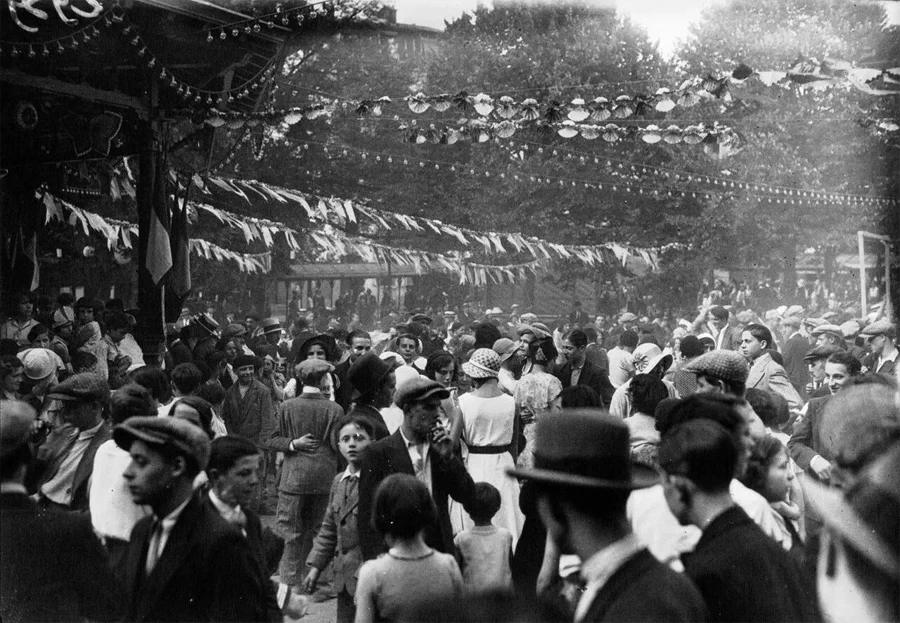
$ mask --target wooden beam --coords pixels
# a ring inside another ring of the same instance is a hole
[[[34,76],[15,70],[4,70],[0,79],[4,82],[37,89],[49,92],[67,95],[89,101],[96,101],[134,110],[141,119],[149,119],[149,110],[147,104],[139,99],[122,93],[107,91],[86,85],[69,83],[50,76]]]

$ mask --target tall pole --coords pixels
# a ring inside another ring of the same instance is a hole
[[[861,316],[866,317],[868,313],[867,308],[867,298],[866,277],[865,260],[864,255],[865,251],[864,246],[864,232],[858,230],[858,244],[859,266],[860,286],[861,308]]]
[[[884,317],[889,320],[893,320],[893,312],[891,304],[891,243],[888,239],[884,241],[885,253],[885,258],[884,262],[885,266],[885,280],[884,309]]]
[[[139,169],[138,186],[136,190],[139,230],[138,273],[138,307],[141,313],[141,317],[136,336],[143,351],[145,360],[148,365],[159,366],[162,362],[165,337],[163,311],[162,286],[155,284],[146,264],[149,251],[149,236],[155,191],[157,160],[159,150],[156,114],[158,103],[158,85],[156,80],[150,79],[148,83],[148,120],[142,124],[139,148]]]

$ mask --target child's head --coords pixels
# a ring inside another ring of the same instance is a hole
[[[411,538],[436,521],[437,511],[431,495],[426,486],[412,475],[406,474],[392,474],[383,480],[375,493],[372,521],[374,528],[384,535],[402,538]]]
[[[363,452],[371,443],[374,436],[373,426],[369,420],[362,416],[347,416],[339,421],[337,428],[337,442],[341,454],[354,469],[359,467],[362,459]]]
[[[34,326],[29,332],[27,338],[33,348],[42,348],[49,349],[52,336],[49,327],[39,323]]]
[[[466,509],[474,522],[478,525],[485,525],[490,524],[492,518],[499,511],[501,504],[501,495],[497,488],[491,484],[486,482],[475,482],[473,494],[469,505]]]
[[[754,447],[749,461],[747,471],[743,481],[748,487],[758,492],[769,502],[784,501],[790,489],[793,477],[787,452],[783,444],[773,436],[766,436],[759,440]]]

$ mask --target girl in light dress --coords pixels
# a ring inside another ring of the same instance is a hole
[[[557,356],[558,352],[551,337],[538,338],[529,345],[527,357],[531,365],[529,372],[522,376],[516,388],[514,396],[516,412],[517,430],[521,430],[525,445],[523,449],[518,447],[517,464],[520,467],[530,468],[534,466],[534,447],[536,422],[558,407],[557,400],[563,388],[560,380],[548,372],[550,366]],[[517,444],[521,441],[517,433]]]

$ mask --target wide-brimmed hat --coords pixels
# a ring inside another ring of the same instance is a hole
[[[862,473],[842,494],[840,490],[826,487],[804,475],[804,490],[815,508],[819,509],[822,519],[826,525],[835,531],[873,565],[894,579],[900,578],[900,512],[900,481],[896,478],[900,470],[900,442],[866,468]]]
[[[350,366],[347,378],[355,389],[355,397],[371,393],[379,387],[384,378],[398,367],[395,362],[382,360],[378,355],[370,351],[360,357]]]
[[[207,333],[211,335],[215,334],[219,326],[218,322],[207,313],[201,313],[194,317],[192,321],[192,324],[201,328]]]
[[[673,358],[671,354],[663,354],[660,348],[655,344],[649,343],[645,343],[636,347],[633,354],[633,363],[635,370],[638,374],[644,374],[649,373],[658,366],[662,364],[665,370],[672,366]]]
[[[206,468],[210,454],[210,439],[206,432],[201,428],[187,420],[175,417],[135,416],[118,425],[113,432],[113,439],[118,446],[127,451],[135,440],[140,440],[152,446],[171,448],[186,458],[195,461],[201,470]]]
[[[48,349],[40,348],[31,348],[19,354],[19,358],[23,364],[25,376],[30,379],[36,381],[42,380],[54,373],[62,362],[58,355]]]
[[[282,327],[278,319],[274,318],[266,318],[262,323],[262,329],[264,334],[276,332],[281,333]]]
[[[510,339],[505,337],[496,340],[491,348],[499,355],[501,364],[512,356],[518,349],[517,344]]]
[[[486,378],[497,378],[501,363],[500,357],[494,350],[486,348],[479,348],[472,353],[469,360],[462,364],[463,371],[471,378],[477,379]]]
[[[645,488],[658,484],[660,478],[657,471],[649,467],[632,463],[630,459],[629,429],[621,419],[599,410],[580,409],[576,410],[565,410],[557,416],[538,420],[534,453],[535,467],[507,470],[510,475],[549,485],[587,489],[603,489],[626,490]]]
[[[298,352],[300,359],[305,358],[308,350],[312,345],[317,343],[323,346],[327,359],[330,360],[333,358],[337,348],[335,338],[329,334],[321,333],[323,334],[314,335],[304,340]]]

